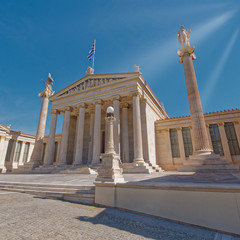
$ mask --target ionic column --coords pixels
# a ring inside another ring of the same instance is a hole
[[[114,147],[116,154],[120,154],[120,112],[119,101],[120,97],[119,96],[115,96],[117,97],[114,97],[113,101],[114,115],[116,119],[113,123],[114,142]]]
[[[45,161],[44,165],[46,166],[54,164],[53,163],[54,158],[55,142],[55,134],[56,130],[57,118],[58,111],[56,110],[51,110],[50,113],[52,114],[52,118],[50,130],[49,135],[47,148]]]
[[[93,146],[94,130],[94,122],[95,116],[94,111],[90,111],[90,138],[88,150],[88,164],[91,164],[93,156]]]
[[[134,142],[134,161],[135,163],[144,162],[143,156],[142,141],[141,122],[140,104],[139,93],[137,93],[133,95],[133,124]]]
[[[5,160],[8,146],[9,140],[9,139],[2,136],[1,135],[0,143],[1,145],[0,146],[3,146],[1,147],[0,156],[0,169],[3,169],[5,165]]]
[[[233,124],[234,122],[234,126],[237,138],[239,146],[240,144],[240,121],[234,121]]]
[[[122,162],[125,163],[129,163],[129,145],[128,128],[128,105],[126,102],[123,106],[122,111]]]
[[[219,123],[217,124],[218,126],[221,140],[224,153],[225,159],[230,160],[228,161],[232,161],[231,155],[229,147],[228,141],[225,130],[224,126],[224,122]]]
[[[28,154],[26,163],[27,162],[30,162],[31,156],[33,152],[34,147],[34,143],[30,143]]]
[[[209,142],[211,149],[213,149],[211,137],[209,129],[209,124],[206,124],[207,133],[209,141]]]
[[[23,161],[23,155],[25,147],[26,142],[24,141],[23,140],[21,147],[19,158],[19,161],[18,166],[20,166],[24,164]]]
[[[68,145],[69,130],[70,120],[70,114],[71,108],[69,107],[67,107],[63,110],[65,110],[63,123],[62,134],[61,145],[60,149],[60,153],[58,165],[66,165],[67,161],[66,161]]]
[[[101,101],[97,101],[95,104],[95,114],[94,127],[94,131],[93,148],[93,153],[92,164],[99,164],[100,162],[100,157],[101,149],[100,151],[101,143],[100,145],[101,137]]]
[[[190,110],[191,115],[192,131],[193,135],[192,137],[194,144],[194,150],[193,155],[198,155],[203,153],[207,154],[211,154],[213,151],[210,145],[205,124],[200,97],[197,84],[193,62],[192,60],[196,58],[194,52],[195,48],[192,46],[184,46],[177,52],[180,58],[180,62],[183,63],[187,90]]]
[[[178,138],[179,146],[180,154],[180,158],[181,160],[185,160],[186,157],[185,156],[184,144],[182,134],[182,127],[178,127],[177,130]]]
[[[77,130],[76,147],[76,151],[74,160],[73,165],[80,165],[82,164],[83,156],[83,145],[84,129],[85,111],[85,104],[81,104],[77,106],[79,108],[79,112],[77,126]]]

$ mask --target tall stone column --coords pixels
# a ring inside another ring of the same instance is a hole
[[[120,111],[119,102],[120,98],[121,97],[117,96],[115,97],[114,97],[113,101],[113,105],[115,117],[116,119],[113,123],[114,142],[114,147],[116,154],[120,154]]]
[[[53,78],[52,80],[50,73],[46,82],[46,87],[44,91],[39,94],[39,97],[43,97],[42,104],[39,119],[38,125],[35,142],[34,148],[31,156],[30,163],[27,163],[25,164],[27,168],[34,168],[39,166],[41,162],[41,157],[43,145],[43,140],[45,132],[45,130],[47,115],[49,101],[49,97],[53,94],[51,85],[53,84]]]
[[[60,154],[58,164],[58,166],[62,165],[66,165],[67,161],[67,157],[68,141],[69,133],[70,119],[70,115],[71,107],[67,107],[63,110],[65,110],[64,117],[62,132],[62,137],[61,141]]]
[[[178,33],[178,38],[179,42],[182,46],[180,50],[177,53],[180,58],[180,63],[183,63],[188,96],[191,119],[192,129],[193,151],[193,155],[189,157],[189,160],[184,163],[184,166],[180,166],[177,168],[181,171],[188,171],[211,172],[224,172],[229,173],[238,171],[239,167],[236,165],[228,165],[228,161],[220,159],[220,155],[214,154],[210,144],[210,140],[208,136],[203,113],[202,108],[195,72],[192,60],[196,59],[194,52],[195,48],[191,46],[189,41],[190,37],[190,31],[186,31],[182,25],[181,29]]]
[[[0,153],[0,173],[5,173],[6,171],[5,164],[5,160],[7,151],[8,145],[10,139],[3,137],[1,137],[1,145],[2,147]]]
[[[77,126],[76,147],[76,151],[74,160],[73,165],[80,165],[82,164],[83,156],[83,145],[84,129],[85,111],[85,104],[80,104],[79,106],[78,104],[79,112]]]
[[[234,121],[234,125],[237,138],[239,146],[240,144],[240,121]]]
[[[184,144],[182,134],[182,127],[178,127],[177,130],[178,140],[179,144],[180,158],[183,162],[185,159],[185,155]]]
[[[93,146],[94,130],[94,122],[95,116],[94,111],[91,111],[90,109],[90,138],[88,150],[88,164],[91,164],[93,155]]]
[[[94,131],[93,148],[93,153],[92,164],[99,164],[100,162],[100,158],[101,148],[100,150],[101,144],[100,142],[101,138],[101,101],[97,101],[95,104],[95,114],[94,127]]]
[[[129,144],[128,127],[128,105],[126,102],[123,106],[122,111],[122,162],[125,163],[129,163]]]
[[[212,150],[213,148],[211,137],[209,128],[209,124],[206,124],[206,128],[209,141],[209,143]]]
[[[18,166],[22,166],[23,164],[23,155],[26,143],[27,142],[23,141],[22,144],[20,152]]]
[[[133,95],[133,124],[134,142],[134,162],[137,163],[144,163],[143,154],[142,141],[141,122],[140,104],[139,93],[137,93]]]
[[[46,157],[44,165],[46,166],[54,164],[53,163],[54,158],[55,142],[55,134],[56,130],[57,120],[58,111],[56,110],[51,110],[50,112],[52,115],[51,127],[50,128],[49,136],[47,148]]]
[[[208,135],[206,129],[204,117],[199,93],[198,88],[195,72],[192,60],[197,58],[194,53],[195,48],[192,45],[183,47],[177,52],[180,57],[180,62],[183,63],[187,90],[190,110],[193,136],[192,137],[194,148],[193,155],[207,154],[211,154],[213,151],[210,146]]]
[[[217,124],[218,126],[221,140],[224,154],[225,158],[231,161],[232,162],[231,154],[230,151],[228,141],[225,130],[224,126],[224,122],[221,122]]]

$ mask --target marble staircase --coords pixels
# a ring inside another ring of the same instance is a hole
[[[64,185],[38,184],[22,183],[18,183],[0,182],[0,190],[15,192],[26,193],[45,198],[64,200],[79,203],[90,204],[94,204],[95,202],[95,187],[93,186],[80,186]]]

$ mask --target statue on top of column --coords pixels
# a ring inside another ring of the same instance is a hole
[[[49,74],[45,84],[45,88],[40,94],[39,92],[39,97],[46,97],[48,98],[54,94],[54,91],[52,90],[53,80],[50,73]]]
[[[186,46],[190,46],[190,36],[191,30],[185,30],[183,25],[182,25],[180,30],[177,35],[179,43],[180,43],[183,48],[184,44]]]

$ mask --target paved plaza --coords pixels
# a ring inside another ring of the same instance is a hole
[[[55,239],[60,240],[75,239],[97,239],[101,240],[114,239],[169,239],[187,239],[191,240],[195,239],[218,240],[240,239],[240,238],[222,234],[212,231],[185,225],[167,221],[151,217],[120,210],[72,203],[64,201],[47,199],[26,194],[0,191],[0,239],[18,240],[27,239]]]

